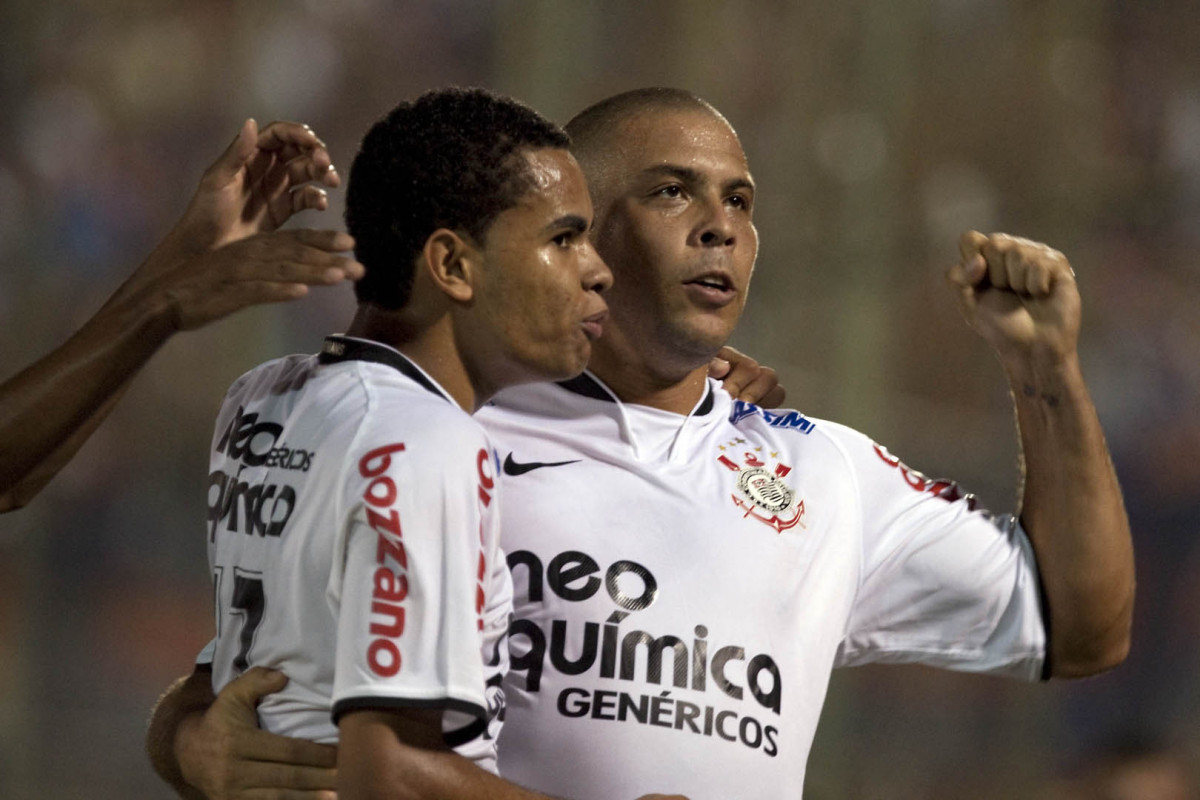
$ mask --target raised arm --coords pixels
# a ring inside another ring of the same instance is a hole
[[[341,183],[320,140],[304,125],[276,122],[259,132],[253,120],[248,120],[226,152],[207,170],[184,216],[134,273],[80,330],[56,350],[0,385],[0,513],[27,504],[70,459],[110,411],[132,377],[175,332],[196,328],[251,305],[295,299],[306,294],[308,285],[327,285],[362,276],[362,266],[338,253],[354,246],[350,236],[335,231],[275,230],[293,214],[306,209],[325,209],[328,201],[317,182],[333,187]]]
[[[1042,244],[1002,234],[985,235],[971,231],[960,239],[961,261],[947,272],[967,321],[996,351],[1004,368],[1014,399],[1024,470],[1019,515],[1034,547],[1046,598],[1050,674],[1057,677],[1082,677],[1119,665],[1128,652],[1134,593],[1133,551],[1127,515],[1099,421],[1082,375],[1077,350],[1082,308],[1073,270],[1063,254]]]

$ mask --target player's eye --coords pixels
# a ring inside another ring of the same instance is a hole
[[[681,197],[683,193],[682,187],[676,184],[671,184],[660,188],[656,192],[657,195],[671,199],[675,199]]]
[[[738,193],[730,196],[728,202],[736,208],[743,210],[749,210],[751,206],[751,202],[750,198],[743,194]]]
[[[567,231],[554,236],[552,240],[555,245],[561,248],[569,247],[572,244],[575,232]]]

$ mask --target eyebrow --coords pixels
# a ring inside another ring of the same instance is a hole
[[[589,225],[587,220],[581,216],[573,214],[569,214],[558,217],[544,228],[548,231],[553,230],[568,229],[580,234],[586,233],[589,229]]]
[[[642,175],[651,176],[660,175],[674,177],[684,182],[695,184],[703,183],[706,179],[699,171],[685,166],[669,164],[651,166],[643,171]],[[755,185],[752,177],[746,175],[729,180],[721,185],[722,193],[727,194],[737,190],[746,189],[755,192]]]

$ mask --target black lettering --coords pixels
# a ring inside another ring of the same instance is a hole
[[[591,621],[584,624],[584,641],[581,655],[574,662],[567,660],[565,653],[566,647],[566,620],[553,620],[552,625],[551,636],[550,659],[553,666],[562,673],[568,675],[576,675],[586,672],[595,661],[599,626]]]
[[[721,738],[731,742],[737,741],[737,737],[726,733],[723,725],[723,721],[731,717],[735,719],[737,716],[735,712],[726,710],[717,713],[716,717],[715,728],[718,736]]]
[[[280,490],[272,505],[272,510],[269,523],[266,528],[265,535],[270,536],[280,536],[292,513],[296,502],[296,495],[294,490],[291,486],[283,485]],[[281,503],[284,504],[281,510]]]
[[[261,513],[268,499],[274,497],[276,489],[276,485],[270,485],[265,487],[261,487],[254,504],[252,515],[250,519],[254,532],[260,535],[266,535],[266,531],[268,527],[268,522],[262,519]],[[272,514],[275,508],[272,505]]]
[[[766,726],[764,730],[764,736],[765,742],[763,752],[767,755],[773,757],[778,754],[778,746],[774,738],[778,731],[774,726]]]
[[[719,649],[713,657],[711,665],[711,673],[719,689],[733,699],[741,700],[743,696],[743,688],[734,684],[727,679],[724,669],[727,662],[731,660],[744,660],[744,648],[737,646],[728,646]]]
[[[636,649],[639,644],[645,644],[647,648],[647,682],[657,685],[661,683],[663,651],[670,646],[673,652],[673,684],[680,688],[687,688],[687,668],[688,662],[686,645],[676,637],[667,635],[656,639],[642,631],[631,631],[622,640],[621,667],[621,679],[634,680],[636,660]]]
[[[756,655],[749,663],[747,674],[747,682],[752,695],[760,705],[773,710],[776,714],[780,714],[781,698],[781,676],[777,666],[771,657],[765,654]],[[773,678],[770,691],[764,692],[759,685],[759,674],[764,671],[768,672]]]
[[[511,622],[509,632],[511,664],[509,669],[513,672],[525,671],[525,689],[530,692],[540,691],[540,680],[543,669],[545,650],[545,639],[543,631],[534,621],[526,619],[516,619]],[[529,650],[523,654],[518,654],[514,645],[516,637],[525,637],[529,642]]]
[[[227,486],[230,478],[226,473],[220,470],[211,472],[209,477],[207,518],[210,525],[210,541],[215,540],[215,532],[221,518]],[[215,498],[213,494],[214,487],[218,490]]]
[[[742,718],[739,727],[739,736],[744,745],[752,749],[756,749],[762,744],[763,735],[761,726],[756,719],[747,716]],[[747,728],[753,728],[753,742],[748,737]]]
[[[615,718],[611,713],[607,716],[603,715],[606,710],[611,711],[615,706],[617,691],[597,690],[592,695],[593,702],[591,715],[593,719],[614,720]]]
[[[713,732],[714,722],[714,709],[710,706],[705,706],[705,716],[704,735],[711,736]]]
[[[590,707],[588,692],[580,688],[567,688],[560,693],[557,703],[558,710],[563,716],[577,718],[587,716]],[[572,703],[571,695],[577,696],[579,699]]]
[[[648,696],[644,695],[636,696],[637,704],[634,703],[635,698],[627,693],[621,693],[619,699],[619,704],[617,716],[618,720],[625,721],[629,713],[632,712],[634,719],[643,724],[647,723],[648,700]]]
[[[516,580],[516,566],[523,565],[528,569],[528,582],[527,599],[531,602],[543,603],[543,565],[536,555],[529,551],[513,551],[507,555],[507,562],[509,569],[513,574],[514,584]]]
[[[264,488],[263,484],[258,484],[248,487],[242,495],[243,503],[243,511],[246,529],[246,534],[252,534],[256,532],[255,522],[259,503]]]
[[[578,551],[566,551],[554,557],[550,562],[547,569],[547,581],[552,590],[562,599],[570,601],[583,601],[594,595],[600,586],[600,580],[592,575],[600,569],[598,565],[590,556]],[[587,577],[582,586],[570,586],[569,584]]]
[[[669,728],[673,726],[670,717],[675,701],[664,692],[662,695],[652,697],[650,702],[651,706],[651,714],[649,722],[652,725]]]
[[[622,560],[614,563],[607,569],[605,582],[607,591],[616,604],[630,611],[638,611],[650,606],[655,600],[657,596],[657,581],[647,568],[633,561]],[[643,591],[641,595],[635,598],[625,594],[619,587],[619,580],[620,576],[627,573],[632,573],[638,576],[643,583]]]
[[[616,655],[618,631],[618,626],[614,624],[605,624],[604,631],[601,658],[600,676],[606,678],[613,678],[616,673]]]
[[[702,625],[697,625],[694,630],[695,636],[692,657],[692,689],[702,692],[706,690],[707,664],[707,642],[704,638],[709,634],[706,627]]]
[[[685,724],[695,733],[701,733],[699,728],[694,721],[699,715],[700,711],[700,707],[692,703],[680,700],[676,704],[677,709],[674,727],[678,730],[682,729]]]

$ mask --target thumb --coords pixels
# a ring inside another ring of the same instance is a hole
[[[216,181],[219,185],[223,185],[233,179],[253,155],[257,148],[258,128],[255,120],[251,118],[246,120],[230,145],[212,166],[208,169],[208,175]]]
[[[261,667],[254,667],[227,685],[220,693],[220,697],[226,697],[230,700],[252,708],[266,695],[282,690],[288,683],[288,677],[282,672]]]
[[[976,287],[979,279],[978,275],[972,275],[970,268],[978,265],[970,262],[966,265],[957,262],[949,268],[946,273],[947,282],[955,292],[962,312],[970,321],[973,317],[977,300]]]
[[[708,367],[708,372],[709,376],[719,380],[729,374],[731,367],[731,363],[727,360],[719,355],[713,357],[710,361]]]

